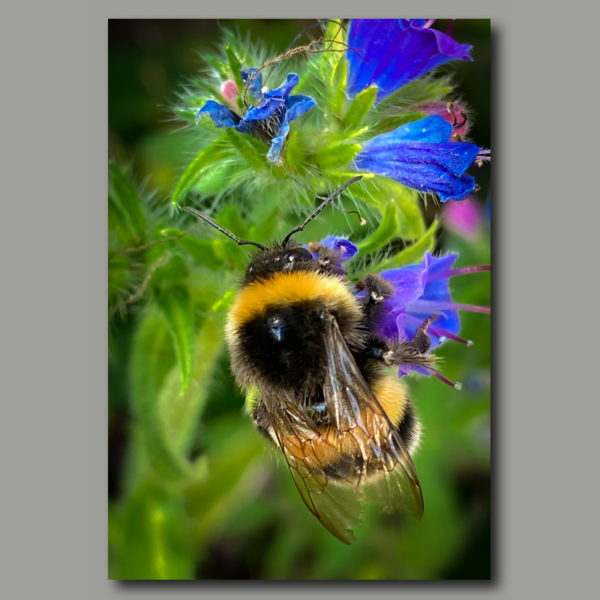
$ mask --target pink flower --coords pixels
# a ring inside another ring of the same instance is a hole
[[[452,141],[461,141],[466,134],[468,129],[468,121],[466,112],[462,106],[452,102],[445,103],[439,102],[434,102],[421,105],[416,109],[428,115],[438,115],[453,126]]]
[[[228,80],[222,84],[221,88],[221,92],[224,98],[235,108],[237,108],[236,100],[239,95],[239,92],[236,83],[232,80]]]
[[[479,236],[483,222],[483,212],[481,207],[473,195],[460,202],[447,203],[444,208],[443,219],[446,228],[462,236],[467,239],[472,240]]]

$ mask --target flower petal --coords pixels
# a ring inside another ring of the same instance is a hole
[[[378,87],[377,102],[411,81],[420,77],[435,67],[454,59],[473,60],[469,55],[471,46],[460,44],[444,33],[425,27],[427,21],[423,19],[403,20],[366,20],[352,19],[348,42],[351,47],[361,50],[366,61],[357,56],[355,52],[348,50],[347,57],[349,67],[347,93],[352,97],[359,92],[374,84]]]
[[[252,81],[249,87],[248,86],[248,91],[255,100],[259,103],[263,102],[262,81],[262,72],[261,70]],[[248,81],[257,70],[256,68],[242,68],[240,73],[243,82],[246,86]]]
[[[272,139],[270,149],[267,155],[267,159],[271,162],[275,164],[281,164],[282,160],[280,156],[285,140],[289,132],[289,125],[285,117],[279,129],[278,135]]]
[[[435,115],[403,126],[392,132],[382,134],[365,143],[361,151],[354,160],[354,166],[359,170],[370,172],[389,177],[419,191],[437,193],[443,202],[449,199],[462,199],[474,190],[476,186],[474,178],[464,173],[476,158],[481,149],[474,144],[447,141],[452,132],[452,126],[439,116]]]
[[[387,270],[380,273],[381,277],[393,285],[394,291],[394,295],[389,301],[391,307],[396,313],[404,309],[423,295],[427,281],[427,268],[426,259],[425,257],[420,265],[412,265],[396,269]]]
[[[244,120],[249,121],[262,120],[271,117],[278,109],[284,105],[284,101],[276,98],[269,99],[265,98],[263,102],[260,106],[254,106],[248,109],[244,116]]]
[[[393,19],[351,19],[350,26],[348,45],[358,51],[349,50],[346,55],[348,63],[348,75],[346,91],[350,98],[370,86],[381,59],[395,43],[398,36],[401,32],[397,21]]]
[[[446,122],[440,115],[433,115],[404,125],[391,132],[380,135],[365,143],[363,147],[380,148],[388,145],[401,143],[406,144],[411,142],[436,144],[441,143],[450,143],[453,131],[451,123]]]
[[[359,252],[358,247],[347,239],[342,237],[331,236],[320,242],[321,244],[338,252],[341,263],[351,259]]]
[[[209,100],[197,113],[196,120],[200,119],[206,114],[210,115],[211,118],[217,128],[230,127],[236,127],[241,122],[241,118],[229,108],[220,104],[213,100]]]
[[[278,88],[273,90],[269,90],[264,93],[265,99],[277,99],[283,101],[288,97],[295,86],[299,84],[299,79],[298,75],[294,73],[287,74],[286,82]]]
[[[307,112],[316,105],[316,101],[312,97],[300,94],[298,95],[289,96],[285,103],[287,110],[287,121],[290,122],[298,118]]]

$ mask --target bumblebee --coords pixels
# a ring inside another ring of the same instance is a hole
[[[227,320],[226,333],[233,373],[238,384],[247,391],[259,390],[250,415],[258,431],[281,451],[298,490],[307,507],[336,538],[349,545],[355,538],[353,529],[359,525],[363,502],[374,501],[383,512],[392,513],[398,508],[408,509],[418,520],[423,515],[423,502],[420,484],[411,456],[419,443],[420,425],[404,385],[387,368],[393,365],[430,365],[433,358],[426,354],[431,342],[426,333],[427,322],[422,325],[411,342],[382,339],[375,332],[385,299],[392,295],[391,285],[377,274],[367,275],[356,284],[360,297],[353,291],[339,264],[340,258],[336,251],[312,242],[307,249],[294,242],[292,236],[300,231],[351,184],[362,177],[357,176],[344,184],[281,242],[267,246],[241,239],[190,206],[183,209],[207,222],[241,245],[254,245],[259,249],[251,258]]]

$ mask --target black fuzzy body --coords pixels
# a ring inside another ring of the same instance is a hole
[[[380,338],[374,333],[378,315],[378,299],[389,294],[389,284],[377,276],[370,276],[356,286],[367,291],[364,301],[353,297],[351,308],[344,303],[328,304],[312,299],[290,300],[277,304],[267,305],[237,328],[234,343],[230,343],[233,372],[241,385],[256,384],[259,389],[259,398],[252,412],[252,417],[258,430],[271,440],[275,441],[272,424],[263,398],[287,397],[319,427],[329,427],[328,415],[324,407],[323,387],[328,359],[324,339],[324,320],[330,315],[334,317],[346,344],[366,382],[371,388],[375,388],[378,380],[389,376],[382,358],[390,348],[389,342]],[[301,271],[318,273],[342,282],[347,281],[344,275],[340,275],[340,265],[333,250],[321,246],[316,259],[307,249],[290,244],[284,247],[279,245],[255,252],[242,281],[242,289],[257,282],[268,284],[276,275]],[[406,398],[406,408],[400,421],[394,424],[407,448],[412,448],[418,440],[418,425],[411,402]],[[343,456],[339,465],[331,464],[330,474],[344,476]]]

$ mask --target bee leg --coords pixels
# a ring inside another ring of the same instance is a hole
[[[338,266],[340,260],[340,256],[338,252],[328,247],[316,242],[312,242],[308,244],[309,251],[314,254],[318,254],[319,273],[334,274],[342,277],[345,273],[344,269]]]
[[[263,403],[259,398],[256,403],[250,414],[251,419],[258,432],[271,442],[275,441],[273,434],[273,428],[270,416]]]
[[[416,331],[413,340],[409,342],[405,341],[393,341],[383,340],[375,336],[370,336],[367,348],[363,351],[363,355],[367,358],[380,360],[386,366],[414,365],[429,368],[433,368],[435,364],[435,357],[427,353],[431,344],[431,340],[429,336],[426,332],[427,326],[438,316],[436,315],[426,320]]]
[[[368,324],[376,320],[380,309],[383,305],[385,299],[390,298],[393,294],[393,286],[378,274],[368,274],[356,283],[356,287],[357,291],[364,291],[365,295],[362,307]]]
[[[412,341],[411,342],[401,341],[394,343],[388,352],[384,353],[382,359],[386,366],[398,365],[410,365],[421,366],[427,368],[433,368],[436,360],[434,356],[427,354],[431,344],[431,337],[425,332],[430,323],[438,317],[434,315],[422,323],[416,331]]]

